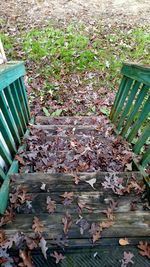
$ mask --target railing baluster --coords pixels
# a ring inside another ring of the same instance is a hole
[[[141,91],[140,91],[134,104],[132,107],[130,114],[128,114],[128,119],[121,132],[121,134],[124,138],[126,134],[129,129],[130,125],[133,123],[135,116],[136,116],[140,106],[141,106],[142,103],[147,93],[148,86],[147,85],[143,85]]]
[[[3,144],[0,138],[0,156],[2,157],[6,164],[8,164],[10,166],[12,164],[12,160],[10,156],[6,150],[6,149]]]
[[[22,90],[21,84],[19,79],[15,81],[15,85],[18,93],[18,95],[21,105],[24,115],[24,117],[26,124],[28,123],[29,119],[28,120],[28,115],[25,102]]]
[[[3,114],[8,126],[11,133],[15,142],[17,145],[20,144],[20,139],[17,127],[16,128],[16,124],[12,115],[9,105],[7,104],[10,104],[6,102],[6,98],[4,96],[2,91],[0,94],[0,101],[1,109],[3,113]],[[5,88],[4,91],[5,94],[5,90],[8,88]]]
[[[146,142],[150,136],[150,122],[145,128],[142,134],[139,138],[135,145],[134,146],[133,151],[137,154],[138,154],[143,146]]]
[[[20,117],[17,110],[15,102],[16,102],[16,99],[14,99],[10,88],[8,85],[7,90],[5,90],[5,95],[10,107],[11,111],[17,127],[18,129],[19,135],[22,136],[23,136],[24,133],[22,125],[20,119]]]
[[[0,166],[0,178],[3,180],[5,180],[6,175],[5,174],[2,168]]]
[[[117,124],[117,130],[120,131],[123,123],[124,123],[124,121],[128,114],[130,109],[131,109],[132,104],[134,100],[136,94],[139,88],[140,84],[140,83],[136,81],[135,84],[134,84],[130,94],[128,98],[128,100],[124,109]]]
[[[7,146],[8,146],[8,148],[12,154],[16,153],[17,150],[12,136],[10,131],[4,120],[2,116],[2,114],[0,114],[0,118],[1,132],[3,137],[5,141]]]
[[[127,98],[128,93],[131,88],[133,81],[132,79],[128,78],[126,83],[125,85],[119,101],[115,111],[115,116],[113,120],[114,124],[118,119],[119,114],[120,116],[120,112],[121,112],[125,102],[126,96]]]
[[[148,163],[150,162],[150,147],[149,147],[146,152],[143,156],[140,162],[141,165],[145,168]]]
[[[119,89],[116,95],[116,97],[110,114],[110,118],[113,122],[113,120],[115,116],[116,109],[117,107],[121,96],[125,85],[126,84],[127,78],[126,76],[123,76],[121,83],[119,87]]]
[[[11,84],[10,86],[13,97],[15,100],[16,107],[19,115],[22,126],[22,127],[25,133],[26,126],[26,123],[23,112],[20,101],[18,95],[17,89],[15,85],[15,83]]]
[[[22,89],[23,95],[25,101],[27,113],[28,115],[28,122],[30,119],[30,111],[28,98],[26,89],[24,83],[23,77],[21,77],[19,78]]]
[[[148,115],[150,112],[150,97],[149,97],[144,105],[143,109],[140,112],[140,114],[138,118],[134,124],[133,123],[132,130],[131,129],[130,133],[127,138],[128,141],[131,142],[132,142],[133,139],[136,135],[141,126],[144,122],[148,116]]]

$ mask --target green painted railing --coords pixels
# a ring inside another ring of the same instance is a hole
[[[112,122],[116,125],[117,132],[125,138],[129,142],[133,145],[133,151],[139,156],[139,160],[137,164],[139,168],[144,170],[148,165],[150,161],[150,67],[146,66],[142,66],[134,64],[128,64],[124,63],[121,72],[123,76],[119,89],[117,93],[113,107],[111,111],[110,118]]]
[[[0,65],[0,213],[3,213],[6,208],[9,190],[9,176],[13,173],[18,171],[18,162],[14,158],[15,155],[21,142],[21,139],[24,135],[26,131],[30,118],[30,113],[29,109],[27,96],[24,84],[23,77],[25,74],[25,68],[23,62],[11,62],[9,63]]]

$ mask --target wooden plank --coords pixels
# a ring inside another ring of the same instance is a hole
[[[26,205],[19,206],[17,210],[18,210],[19,214],[25,214],[29,209],[29,213],[35,214],[39,214],[48,213],[46,201],[47,201],[47,197],[51,197],[52,200],[56,202],[56,212],[63,215],[66,210],[70,213],[68,214],[73,214],[77,213],[78,207],[78,203],[81,203],[87,205],[88,209],[84,208],[83,208],[82,212],[82,216],[86,215],[90,213],[90,207],[91,209],[91,217],[94,212],[97,216],[101,215],[102,212],[108,208],[111,201],[113,198],[113,201],[117,202],[117,206],[115,212],[116,213],[120,212],[125,213],[127,213],[131,211],[132,203],[135,203],[135,210],[139,212],[139,211],[143,212],[143,203],[141,203],[137,196],[137,204],[136,201],[135,194],[127,195],[119,197],[111,193],[110,195],[108,191],[107,190],[107,194],[100,194],[100,192],[81,192],[83,191],[74,192],[73,201],[71,204],[66,206],[62,203],[64,199],[61,195],[66,191],[64,190],[63,192],[35,193],[29,193],[27,194],[28,198],[33,202],[31,202],[32,208],[28,209]]]
[[[11,62],[7,62],[7,64],[0,65],[0,91],[1,91],[6,87],[10,85],[12,83],[17,79],[22,76],[24,76],[26,72],[25,71],[24,63],[22,62],[17,62],[13,61]]]
[[[60,135],[64,135],[63,131],[71,131],[75,134],[91,134],[91,132],[95,132],[95,133],[99,134],[99,128],[98,130],[97,126],[89,125],[79,126],[81,125],[74,126],[76,125],[35,125],[31,128],[35,128],[35,129],[47,131],[54,135],[55,134],[60,131]],[[59,130],[62,129],[62,131]]]
[[[150,85],[150,66],[140,65],[132,63],[124,63],[122,68],[121,71],[122,74],[135,80],[148,85],[149,87]]]
[[[21,174],[13,175],[13,182],[11,185],[11,190],[13,190],[19,185],[28,185],[29,192],[34,192],[38,193],[42,192],[40,188],[42,183],[46,183],[46,190],[50,192],[61,192],[65,190],[71,190],[75,192],[80,191],[84,192],[83,191],[89,192],[91,191],[91,187],[88,183],[84,182],[87,181],[91,179],[96,179],[96,183],[94,185],[95,189],[94,194],[96,194],[96,192],[104,194],[105,190],[103,188],[102,183],[109,174],[108,172],[104,172],[84,173],[77,173],[76,175],[80,177],[80,180],[78,185],[77,186],[74,182],[74,178],[73,174],[56,173],[54,174],[42,173],[38,172],[40,173],[33,173]],[[143,178],[140,172],[128,172],[124,173],[113,173],[119,178],[123,178],[124,184],[126,184],[132,177],[133,176],[139,182],[143,180]],[[108,190],[107,193],[108,195]]]
[[[86,125],[93,124],[91,125],[102,123],[104,119],[104,116],[70,116],[72,117],[64,116],[52,117],[40,116],[36,116],[36,120],[35,122],[36,124],[47,125],[47,124],[52,125],[50,124],[55,125],[72,125],[76,126],[77,125]]]
[[[126,213],[115,213],[114,225],[105,231],[103,233],[103,237],[110,237],[108,238],[117,237],[126,237],[124,236],[133,237],[144,237],[142,236],[150,237],[150,216],[148,211],[139,212],[141,211],[134,212],[128,212],[128,217]],[[36,214],[36,215],[42,222],[44,226],[44,235],[46,239],[52,239],[56,238],[56,236],[62,232],[63,226],[61,222],[62,218],[62,214],[54,213],[56,214],[40,214],[42,215]],[[7,236],[13,235],[17,232],[18,228],[20,232],[24,232],[30,236],[35,236],[32,229],[32,225],[34,216],[31,214],[18,214],[14,222],[5,226],[4,228]],[[77,214],[72,215],[72,219],[73,223],[71,228],[68,233],[69,238],[78,238],[82,237],[79,231],[79,227],[76,224],[76,220],[79,218]],[[96,223],[104,221],[109,221],[103,213],[98,217],[96,213],[94,216],[90,214],[84,217],[90,224],[94,222]],[[90,236],[88,232],[85,232],[84,237],[85,238],[89,239]]]
[[[28,121],[31,119],[30,112],[29,104],[28,99],[27,93],[24,83],[23,77],[20,77],[19,79],[22,90],[23,95],[26,107],[28,117]]]

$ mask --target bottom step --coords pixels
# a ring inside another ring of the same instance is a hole
[[[17,248],[23,249],[29,246],[29,242],[35,242],[38,248],[40,243],[41,238],[50,252],[46,249],[47,254],[49,255],[47,260],[39,254],[39,248],[31,252],[35,266],[55,266],[55,260],[51,253],[55,251],[63,254],[66,258],[57,266],[121,266],[121,259],[123,259],[124,252],[133,254],[134,266],[148,266],[148,259],[139,255],[138,245],[140,241],[146,241],[150,243],[150,215],[147,203],[141,200],[143,193],[143,180],[140,172],[124,173],[108,173],[96,172],[98,173],[62,174],[45,174],[41,173],[17,175],[12,175],[11,191],[10,196],[11,206],[16,213],[12,221],[5,225],[5,220],[8,220],[8,212],[1,220],[2,228],[8,241],[16,244]],[[128,242],[127,246],[123,247],[119,244],[120,239],[126,240],[126,237]],[[18,231],[22,234],[18,234],[17,241],[15,236]],[[11,253],[15,253],[15,249]]]

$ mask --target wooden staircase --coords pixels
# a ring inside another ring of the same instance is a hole
[[[18,257],[18,251],[29,253],[35,266],[50,266],[79,267],[90,266],[123,267],[128,266],[125,257],[131,266],[133,262],[136,267],[149,266],[149,256],[141,256],[138,246],[140,242],[150,243],[150,222],[149,205],[145,199],[144,176],[147,188],[147,196],[150,195],[150,183],[146,168],[150,161],[150,149],[148,141],[150,134],[149,114],[150,110],[150,67],[131,64],[124,64],[121,72],[123,76],[110,116],[111,122],[104,116],[68,118],[57,118],[37,117],[34,125],[29,123],[31,118],[25,86],[22,78],[25,74],[24,63],[11,62],[0,66],[0,192],[0,213],[5,215],[0,217],[1,232],[6,231],[0,238],[6,238],[6,243],[1,240],[0,253],[3,253],[3,245],[8,247],[10,256]],[[56,263],[56,253],[62,253],[65,257],[61,262]],[[138,171],[127,171],[131,166],[131,158],[134,158],[134,165]],[[130,147],[138,155],[138,160],[136,161]],[[117,135],[113,132],[111,121],[115,126]],[[11,207],[6,205],[9,197]],[[121,137],[130,142],[130,146]],[[32,264],[24,264],[29,267],[34,266]]]
[[[26,163],[26,167],[22,167],[21,171],[30,173],[15,174],[11,177],[10,198],[14,196],[18,189],[22,196],[25,187],[26,201],[21,205],[16,206],[17,213],[13,222],[4,226],[6,236],[12,238],[18,231],[29,237],[35,238],[35,234],[33,230],[33,221],[36,216],[43,226],[42,235],[47,243],[47,258],[46,260],[40,250],[36,249],[31,252],[33,263],[37,266],[57,266],[54,259],[50,254],[56,251],[65,255],[65,259],[57,265],[60,266],[73,267],[88,266],[121,266],[121,261],[125,251],[134,253],[134,266],[149,266],[149,260],[145,257],[140,256],[137,247],[140,241],[145,241],[150,242],[150,216],[147,204],[142,200],[143,192],[139,189],[138,185],[143,186],[143,178],[140,172],[107,171],[101,171],[102,166],[96,171],[83,168],[81,172],[76,173],[73,168],[68,168],[66,173],[62,172],[59,164],[54,169],[51,165],[48,169],[44,162],[40,167],[42,171],[41,173],[36,166],[32,166],[32,162],[38,162],[38,155],[45,143],[51,146],[46,152],[54,153],[57,159],[61,153],[59,146],[52,148],[53,143],[59,138],[61,146],[65,146],[62,150],[63,154],[73,153],[73,157],[79,155],[79,150],[75,155],[74,148],[74,144],[71,150],[69,145],[72,140],[76,140],[81,141],[81,137],[85,139],[88,148],[88,141],[92,137],[97,144],[101,144],[101,153],[105,151],[107,142],[113,143],[117,136],[112,137],[112,130],[109,134],[110,124],[103,116],[97,117],[77,117],[55,118],[37,117],[35,125],[31,125],[31,135],[25,137],[25,142],[26,152],[19,154],[20,158],[36,151],[36,158]],[[124,188],[124,192],[116,193],[110,188],[105,188],[104,184],[108,177],[114,181],[114,179],[120,179],[121,186],[115,189],[120,189]],[[48,198],[55,202],[56,208],[52,213],[48,213],[47,204]],[[64,217],[71,221],[71,225],[66,230],[62,221]],[[126,247],[119,245],[120,239],[128,239],[129,243]],[[97,230],[92,230],[92,226],[100,225],[104,225]],[[40,132],[39,139],[36,140],[35,132]],[[62,197],[66,193],[71,193],[71,197]],[[135,186],[130,190],[130,185],[135,182]],[[91,187],[90,181],[95,181]],[[12,249],[11,255],[16,255]],[[33,151],[27,151],[30,147]],[[111,156],[112,151],[109,151]]]

